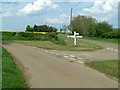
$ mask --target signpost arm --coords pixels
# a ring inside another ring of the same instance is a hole
[[[76,46],[76,38],[83,38],[83,36],[75,36],[80,34],[75,32],[77,31],[74,31],[74,35],[72,36],[66,36],[69,37],[74,38],[74,46]]]

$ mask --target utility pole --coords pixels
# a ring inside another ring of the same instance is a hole
[[[72,23],[72,9],[74,8],[71,8],[70,20],[70,29],[72,32],[72,25],[71,27]]]
[[[46,20],[46,24],[47,26],[47,22]]]
[[[73,12],[73,9],[81,3],[79,1],[72,9],[71,7],[70,19],[70,29],[72,32],[72,25],[71,27],[72,23],[72,19],[73,15],[72,16]]]

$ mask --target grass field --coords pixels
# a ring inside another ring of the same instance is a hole
[[[13,60],[10,54],[8,53],[6,49],[2,48],[2,88],[27,88],[28,86],[21,71],[20,71],[13,61]]]
[[[95,50],[102,49],[102,47],[94,44],[85,42],[81,40],[77,40],[77,46],[75,47],[74,48],[73,39],[66,38],[68,37],[64,35],[60,35],[58,36],[61,41],[59,45],[59,43],[57,44],[54,43],[50,41],[15,41],[15,42],[27,45],[35,46],[36,47],[48,49],[59,50],[63,50],[78,51],[91,51]],[[62,45],[61,43],[63,43],[61,42],[65,41],[65,44]]]
[[[107,75],[114,77],[118,79],[118,60],[109,60],[105,61],[89,61],[85,63],[86,65],[97,70],[106,74]],[[120,77],[120,72],[119,75]]]
[[[117,39],[111,39],[103,38],[91,37],[87,37],[89,38],[84,38],[86,39],[95,40],[105,42],[115,44],[120,44],[119,40]]]

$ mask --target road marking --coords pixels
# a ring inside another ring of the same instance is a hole
[[[115,52],[118,52],[118,50],[115,50]]]
[[[50,51],[46,50],[44,51],[48,53]]]
[[[80,60],[83,58],[76,58]]]
[[[79,63],[85,64],[83,63],[85,62],[78,60],[76,61]]]
[[[37,47],[32,47],[35,48]]]
[[[74,55],[70,55],[70,57],[76,57]]]
[[[118,52],[118,50],[111,48],[106,48],[109,50],[113,51]]]
[[[106,48],[109,50],[111,48]]]
[[[68,56],[64,56],[62,57],[68,58]]]

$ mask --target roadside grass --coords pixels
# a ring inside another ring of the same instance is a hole
[[[0,46],[0,90],[2,89],[2,46]]]
[[[11,56],[4,47],[3,49],[2,47],[2,88],[28,88],[28,84],[26,82],[22,73],[18,68],[13,61],[12,57]]]
[[[119,71],[118,66],[118,60],[107,60],[105,61],[87,61],[85,64],[90,67],[99,71],[109,76],[111,76],[118,79],[120,76],[120,72],[118,76],[118,69]]]
[[[111,39],[103,38],[91,37],[86,37],[85,39],[91,40],[95,40],[105,42],[115,44],[120,44],[119,39]]]
[[[66,50],[71,51],[92,51],[100,49],[102,49],[102,47],[91,43],[85,42],[79,39],[77,39],[77,46],[75,47],[73,43],[73,39],[67,38],[67,36],[65,35],[61,35],[61,34],[57,37],[61,40],[58,41],[60,41],[60,45],[59,43],[54,43],[50,41],[34,41],[36,40],[32,41],[14,41],[14,42],[23,44],[37,47],[46,49],[61,50],[65,50],[68,51]]]

